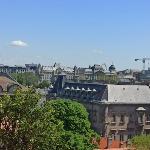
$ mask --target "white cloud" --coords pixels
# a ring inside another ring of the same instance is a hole
[[[14,40],[16,41],[11,41],[10,45],[12,46],[23,47],[24,47],[28,46],[28,44],[20,40]]]
[[[96,54],[102,54],[104,52],[102,50],[98,49],[93,49],[92,52]]]

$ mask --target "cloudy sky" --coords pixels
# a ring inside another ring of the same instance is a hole
[[[142,68],[141,62],[134,62],[134,58],[150,57],[150,0],[80,0],[1,0],[0,5],[0,64],[4,64],[13,65],[18,64],[22,65],[26,63],[39,63],[47,65],[53,64],[56,61],[66,65],[73,66],[73,65],[84,66],[95,64],[100,64],[105,63],[108,65],[114,63],[118,69],[135,68]]]

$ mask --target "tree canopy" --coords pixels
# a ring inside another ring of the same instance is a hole
[[[46,150],[50,148],[51,149],[57,149],[60,143],[61,145],[60,139],[62,133],[61,132],[63,128],[63,124],[58,120],[55,120],[52,114],[53,109],[49,107],[48,112],[46,108],[47,107],[41,107],[36,104],[39,100],[40,96],[33,91],[31,89],[27,91],[16,91],[16,93],[12,96],[4,95],[4,96],[0,98],[1,111],[0,118],[1,127],[0,138],[2,139],[0,144],[4,150],[6,149],[17,150],[37,149],[42,150],[40,149]]]
[[[138,149],[136,150],[150,150],[150,135],[141,135],[133,137],[131,141],[133,145]]]
[[[39,76],[34,73],[30,72],[27,72],[23,73],[12,73],[11,76],[13,78],[19,83],[26,86],[37,86],[38,85],[39,77]]]
[[[93,147],[94,146],[90,143],[93,137],[97,137],[97,134],[91,129],[91,125],[88,118],[88,113],[83,105],[75,101],[58,99],[60,100],[49,101],[50,106],[54,109],[53,115],[55,116],[56,120],[59,120],[64,123],[63,124],[64,126],[63,125],[64,132],[63,139],[67,149],[88,149],[92,149]]]
[[[48,81],[45,80],[40,83],[39,84],[37,87],[42,89],[47,88],[51,85],[50,84]]]
[[[75,149],[93,149],[93,146],[90,141],[93,136],[96,136],[96,134],[90,127],[90,123],[88,120],[88,114],[85,108],[80,104],[76,102],[64,100],[54,100],[46,102],[44,105],[40,106],[37,104],[40,99],[40,95],[36,93],[33,89],[30,89],[25,91],[21,90],[17,90],[14,95],[10,96],[6,94],[0,98],[0,104],[1,108],[0,117],[0,126],[1,124],[0,133],[0,148],[6,150],[49,150],[49,149],[54,150],[60,149],[64,150]]]

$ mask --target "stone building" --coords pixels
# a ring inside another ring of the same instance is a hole
[[[37,73],[38,75],[39,71],[40,64],[36,64],[32,63],[30,64],[25,64],[26,72],[28,72]]]
[[[42,66],[40,72],[41,82],[45,80],[49,82],[53,81],[52,80],[52,79],[56,73],[56,67],[50,66]]]
[[[25,66],[21,66],[17,65],[11,66],[0,64],[0,72],[9,74],[14,73],[23,73],[27,72],[38,73],[38,65],[36,64],[25,64]]]
[[[149,70],[145,70],[141,71],[142,72],[137,75],[139,75],[138,78],[139,76],[139,81],[143,83],[150,83],[150,68],[147,69]]]
[[[21,85],[9,76],[8,74],[4,73],[0,73],[0,96],[4,94],[4,93],[8,93],[9,95],[13,94],[14,91],[19,88],[22,88],[22,85]]]
[[[61,66],[57,68],[56,71],[56,76],[60,75],[61,74],[65,74],[68,81],[69,80],[73,80],[74,78],[74,68],[65,66]]]
[[[66,81],[64,76],[59,76],[53,88],[52,92],[57,94],[57,96],[74,100],[76,100],[84,104],[88,111],[92,123],[92,127],[100,134],[103,136],[107,136],[110,140],[114,139],[123,141],[127,141],[129,139],[133,136],[139,134],[150,134],[150,87],[145,85],[113,85],[109,84],[89,83],[74,82]]]
[[[103,65],[99,65],[95,64],[93,66],[89,66],[89,68],[77,68],[77,73],[79,81],[83,81],[94,82],[92,81],[103,83],[117,83],[117,76],[116,69],[114,65],[112,65],[109,67],[109,71],[107,71],[107,67],[104,66],[106,65],[101,64]]]
[[[18,65],[13,66],[9,66],[1,64],[0,67],[0,72],[9,74],[14,73],[22,73],[26,72],[26,67],[22,66],[16,66]]]
[[[41,66],[40,74],[39,74],[41,78],[41,81],[47,80],[45,81],[51,82],[55,81],[58,76],[58,75],[63,74],[65,74],[67,79],[69,80],[73,80],[74,78],[74,69],[72,67],[62,66],[60,64],[56,64],[56,63],[52,66]]]

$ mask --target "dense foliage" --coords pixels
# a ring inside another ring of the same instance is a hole
[[[63,100],[54,100],[47,102],[42,106],[40,106],[37,104],[40,98],[39,94],[36,94],[34,90],[30,89],[26,91],[19,91],[21,90],[16,91],[14,95],[12,96],[7,95],[7,94],[0,98],[0,108],[1,106],[0,115],[0,126],[1,124],[0,133],[0,148],[6,150],[50,150],[54,150],[61,149],[59,150],[76,149],[93,149],[93,145],[90,142],[91,138],[96,135],[90,128],[90,124],[88,120],[88,115],[84,107],[80,104],[76,102],[69,101]]]
[[[133,137],[131,141],[132,141],[132,143],[136,148],[138,150],[150,150],[150,135],[141,135]]]
[[[63,127],[62,123],[58,120],[55,120],[52,114],[53,109],[49,107],[49,108],[48,112],[45,106],[45,108],[41,107],[38,106],[37,103],[40,97],[32,90],[28,90],[30,91],[16,91],[16,93],[11,97],[7,95],[2,96],[0,99],[1,110],[0,117],[1,128],[0,135],[0,139],[2,139],[0,144],[2,149],[20,150],[35,149],[39,150],[44,149],[46,150],[50,148],[51,149],[55,149],[59,146],[62,128]]]
[[[23,73],[12,73],[11,76],[13,78],[19,83],[25,86],[37,86],[38,85],[39,77],[39,76],[34,73],[30,72],[27,72]]]
[[[45,80],[40,83],[39,84],[37,87],[42,89],[47,88],[51,85],[50,84],[48,81]]]
[[[64,132],[63,139],[67,149],[73,149],[71,148],[78,149],[92,149],[94,145],[90,144],[90,140],[92,140],[92,138],[97,136],[91,128],[91,125],[88,119],[88,114],[84,106],[77,102],[69,100],[63,100],[59,99],[61,100],[50,101],[49,103],[50,105],[54,110],[53,115],[55,116],[56,120],[61,120],[59,121],[63,122],[64,127]]]

